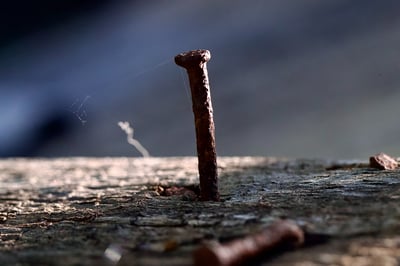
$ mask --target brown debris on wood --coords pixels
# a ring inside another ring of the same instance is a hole
[[[397,168],[398,167],[398,163],[395,159],[384,153],[380,153],[370,157],[369,162],[370,160],[370,167],[382,170],[393,170]]]
[[[198,199],[200,195],[200,191],[199,186],[176,186],[168,187],[158,186],[157,188],[157,192],[162,196],[168,196],[166,197],[175,196],[179,197],[183,200],[187,200],[192,201],[198,200]]]

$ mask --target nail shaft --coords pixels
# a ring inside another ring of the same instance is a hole
[[[210,90],[206,63],[210,60],[211,56],[209,50],[195,50],[180,54],[175,57],[175,63],[180,66],[186,69],[189,77],[192,99],[192,106],[195,120],[196,138],[199,174],[200,178],[200,194],[201,200],[208,201],[219,201],[218,183],[217,162],[215,143],[215,130],[213,118],[213,110],[211,100]]]
[[[258,234],[245,237],[241,239],[235,240],[226,244],[220,244],[216,242],[199,248],[193,253],[194,261],[194,265],[221,266],[225,266],[242,265],[248,260],[254,257],[262,254],[282,245],[299,246],[304,242],[304,233],[295,223],[287,220],[280,220],[271,225]]]

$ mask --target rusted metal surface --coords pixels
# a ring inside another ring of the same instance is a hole
[[[215,141],[215,130],[213,118],[213,112],[208,75],[206,64],[212,56],[208,50],[195,50],[177,55],[175,59],[176,64],[186,69],[189,77],[192,99],[192,105],[195,121],[197,150],[198,158],[198,164],[200,180],[200,187],[201,199],[206,201],[210,200],[215,201],[219,201],[218,180],[217,161]]]
[[[113,158],[21,159],[0,160],[0,265],[151,265],[193,265],[192,253],[206,241],[218,241],[223,245],[233,240],[255,234],[278,219],[285,218],[291,219],[306,232],[305,239],[307,243],[307,234],[328,236],[329,241],[286,252],[258,261],[258,265],[398,265],[400,261],[400,184],[400,169],[382,171],[369,168],[367,160],[357,163],[357,167],[345,168],[340,166],[353,165],[354,162],[330,162],[314,160],[295,160],[254,157],[218,158],[221,201],[197,201],[189,192],[178,187],[191,188],[198,186],[197,158]],[[160,187],[167,191],[164,197]]]
[[[398,163],[396,159],[391,157],[388,155],[384,153],[380,153],[370,157],[369,162],[370,160],[370,165],[373,169],[374,168],[382,170],[393,170],[397,168],[398,167]]]
[[[197,266],[205,265],[212,266],[226,266],[243,265],[249,260],[261,255],[263,253],[267,253],[272,250],[288,246],[292,247],[301,246],[304,242],[304,234],[302,230],[298,225],[291,221],[285,220],[279,220],[261,231],[255,234],[238,239],[222,245],[217,242],[212,242],[198,249],[194,253],[194,265]]]

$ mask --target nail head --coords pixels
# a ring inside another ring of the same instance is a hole
[[[205,63],[209,61],[211,57],[211,54],[209,50],[203,49],[197,49],[199,50],[194,50],[178,54],[175,58],[175,63],[180,66],[185,68],[189,68],[195,66]]]

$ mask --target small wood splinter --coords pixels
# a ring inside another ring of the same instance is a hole
[[[257,234],[252,235],[224,244],[213,242],[198,249],[193,253],[194,261],[195,266],[205,265],[210,266],[226,266],[241,265],[253,257],[258,256],[273,249],[282,245],[287,245],[295,247],[302,245],[304,242],[304,233],[300,227],[293,222],[288,220],[279,220],[266,228]]]

